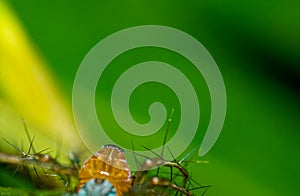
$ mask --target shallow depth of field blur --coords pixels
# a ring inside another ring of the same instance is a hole
[[[296,1],[287,3],[283,1],[263,2],[256,0],[250,2],[209,0],[201,1],[124,1],[120,2],[104,1],[77,2],[73,1],[0,1],[0,136],[25,149],[29,148],[22,122],[22,117],[27,121],[31,136],[36,135],[34,148],[41,149],[51,147],[53,156],[59,151],[61,162],[67,162],[65,157],[70,150],[86,151],[77,134],[72,115],[72,87],[77,69],[85,55],[97,42],[113,33],[128,27],[150,24],[174,27],[191,35],[201,42],[215,59],[223,76],[227,94],[227,114],[223,129],[217,142],[210,152],[203,157],[192,156],[194,160],[208,160],[209,164],[199,164],[191,163],[188,168],[196,181],[204,185],[213,185],[206,194],[211,196],[224,195],[299,195],[300,166],[300,111],[300,2]],[[150,59],[165,61],[184,67],[188,63],[176,55],[161,49],[141,48],[128,52],[112,62],[112,68],[105,71],[107,75],[101,78],[108,86],[98,86],[96,96],[96,106],[109,107],[109,98],[108,93],[112,87],[111,79],[121,74],[117,66],[127,66]],[[180,112],[178,100],[173,92],[161,85],[154,83],[138,88],[132,98],[131,109],[136,120],[141,123],[149,121],[146,111],[149,103],[159,100],[166,105],[167,109],[175,108],[174,118],[171,127],[170,138],[173,134],[178,124]],[[210,116],[209,94],[202,77],[191,72],[188,76],[191,81],[202,86],[198,88],[198,96],[201,95],[201,119],[198,133],[187,152],[200,143]],[[112,129],[109,134],[116,144],[131,146],[132,139],[120,136],[120,130],[110,116],[110,110],[105,111],[97,110],[99,119],[103,121],[107,129]],[[1,168],[1,185],[23,186],[22,182],[17,182],[6,169]],[[150,148],[161,145],[163,131],[142,142]],[[1,140],[0,150],[12,153],[13,149]]]

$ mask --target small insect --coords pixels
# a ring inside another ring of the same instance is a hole
[[[84,184],[93,179],[98,178],[102,179],[107,180],[111,183],[116,190],[116,196],[120,196],[124,193],[129,191],[131,187],[131,180],[130,182],[131,177],[130,170],[125,157],[124,151],[119,147],[115,145],[106,145],[102,147],[99,151],[86,160],[83,165],[79,172],[79,183],[78,187],[76,191],[78,192]]]

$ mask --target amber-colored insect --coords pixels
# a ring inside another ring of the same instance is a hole
[[[79,185],[76,191],[78,192],[83,185],[87,182],[95,178],[100,178],[108,181],[115,187],[117,196],[121,196],[123,193],[128,192],[131,188],[131,177],[130,170],[125,157],[124,151],[119,147],[115,145],[105,145],[100,150],[85,161],[82,167],[79,172]]]

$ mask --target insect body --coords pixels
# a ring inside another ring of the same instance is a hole
[[[131,177],[130,170],[127,163],[124,152],[122,149],[115,145],[105,145],[100,150],[85,161],[82,167],[79,172],[79,185],[76,190],[79,191],[84,184],[93,179],[98,178],[106,180],[110,182],[116,190],[116,196],[120,196],[124,193],[129,191],[131,187],[130,181]]]

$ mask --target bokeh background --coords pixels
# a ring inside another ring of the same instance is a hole
[[[215,0],[207,1],[112,1],[87,1],[83,2],[67,1],[11,1],[0,1],[0,107],[0,130],[1,136],[26,149],[27,142],[22,124],[22,116],[27,122],[32,134],[36,135],[35,147],[42,149],[49,146],[56,146],[52,153],[60,150],[62,157],[72,150],[84,151],[85,147],[81,143],[74,126],[72,115],[72,87],[77,69],[85,55],[95,44],[108,35],[128,27],[150,24],[170,26],[186,32],[196,38],[206,47],[217,63],[223,76],[227,92],[227,115],[222,132],[216,144],[210,152],[203,157],[193,156],[194,160],[208,160],[209,164],[190,164],[189,168],[195,180],[205,185],[213,184],[206,195],[299,195],[300,165],[299,151],[300,147],[299,123],[300,115],[300,13],[300,3],[296,1],[224,1]],[[194,74],[192,67],[186,60],[171,52],[152,48],[143,48],[127,52],[116,59],[101,80],[107,85],[97,87],[96,104],[100,108],[107,107],[114,78],[121,74],[120,65],[129,66],[142,61],[154,59],[172,63],[186,74],[196,87],[201,100],[201,119],[198,133],[187,152],[199,144],[209,121],[210,109],[210,100],[207,88],[202,77]],[[180,106],[172,91],[156,83],[152,83],[137,89],[132,98],[131,111],[138,122],[148,122],[147,107],[153,100],[163,101],[167,109],[175,108],[174,119],[172,123],[170,137],[175,133],[179,118]],[[110,108],[106,110],[97,110],[99,118],[110,131],[110,136],[119,144],[131,146],[132,138],[124,137],[120,139],[119,135],[122,131],[110,116]],[[149,139],[134,138],[150,148],[160,145],[165,128]],[[2,151],[10,151],[8,145],[2,141],[0,146]],[[2,170],[1,179],[10,179],[6,170]],[[19,184],[12,178],[12,183]]]

